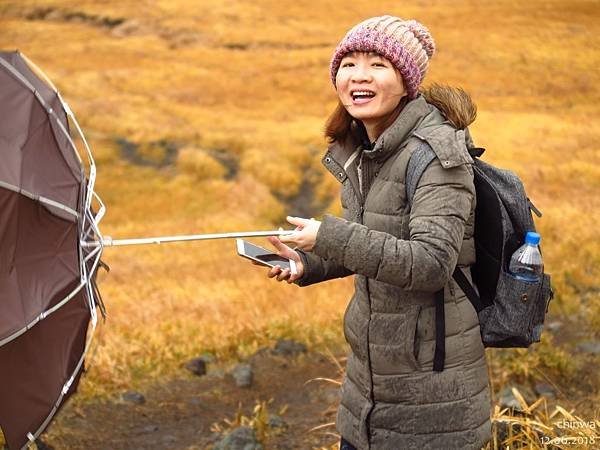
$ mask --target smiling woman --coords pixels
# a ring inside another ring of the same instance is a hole
[[[401,101],[407,94],[400,72],[388,59],[375,52],[351,52],[341,60],[340,67],[336,75],[336,84],[340,102],[344,109],[355,119],[360,120],[365,127],[370,141],[374,141],[379,134],[392,123],[406,103]]]
[[[387,16],[370,18],[351,29],[336,48],[330,64],[330,74],[340,102],[327,123],[326,135],[331,144],[322,162],[342,185],[341,196],[344,218],[325,215],[323,222],[292,217],[287,220],[298,227],[292,235],[270,239],[281,255],[297,261],[297,274],[275,267],[267,275],[303,286],[355,274],[355,291],[344,316],[344,333],[350,349],[336,425],[342,437],[340,449],[479,449],[491,439],[489,382],[485,356],[476,310],[451,278],[455,266],[463,269],[470,280],[470,266],[475,262],[474,231],[475,193],[472,162],[466,146],[473,146],[466,127],[475,119],[475,107],[465,92],[438,86],[419,91],[436,46],[428,30],[416,21]],[[410,206],[406,198],[407,172],[413,154],[416,161],[424,148],[433,150],[436,157],[426,164]],[[294,251],[283,243],[295,244]]]

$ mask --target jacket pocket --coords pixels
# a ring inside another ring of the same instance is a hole
[[[379,375],[395,375],[413,373],[420,370],[420,365],[418,361],[418,348],[421,340],[417,338],[418,330],[417,323],[420,311],[420,306],[414,305],[403,306],[402,311],[381,313],[373,313],[369,325],[369,334],[368,338],[371,364],[374,372]],[[349,333],[352,334],[352,328]]]
[[[419,331],[418,326],[421,309],[421,306],[417,305],[412,305],[408,308],[406,319],[407,329],[405,343],[406,341],[405,351],[408,359],[415,370],[421,370],[421,365],[418,359],[419,354],[420,340],[418,336]]]
[[[349,317],[348,317],[350,309],[354,300],[355,297],[354,294],[348,303],[343,318],[343,331],[346,342],[350,344],[351,343],[349,330]]]

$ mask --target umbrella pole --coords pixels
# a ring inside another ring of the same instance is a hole
[[[188,235],[151,237],[149,238],[123,239],[115,240],[108,236],[103,236],[100,241],[81,241],[82,247],[111,247],[133,245],[158,244],[173,242],[206,240],[254,237],[279,236],[292,234],[294,230],[278,230],[276,231],[262,231],[240,232]]]

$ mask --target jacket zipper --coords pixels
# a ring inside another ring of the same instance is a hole
[[[370,429],[370,418],[374,405],[373,383],[372,374],[370,348],[370,337],[369,333],[371,318],[371,303],[369,283],[368,277],[365,277],[365,282],[369,312],[367,327],[366,351],[367,353],[367,364],[369,372],[369,380],[370,386],[369,393],[371,406],[365,418],[365,426],[367,437],[367,443],[369,449],[371,436]],[[356,190],[350,182],[353,191],[358,199],[360,206],[359,212],[360,214],[360,224],[364,226],[364,203],[366,200],[366,196],[361,192]],[[359,178],[359,186],[361,177],[360,168],[359,170],[358,176]],[[330,157],[332,161],[337,162],[331,157]]]
[[[375,402],[374,400],[373,385],[373,374],[371,365],[370,344],[370,327],[372,308],[369,283],[369,278],[365,276],[365,284],[367,296],[369,317],[368,317],[366,339],[367,365],[369,372],[369,379],[370,387],[369,391],[370,399],[370,408],[365,417],[365,428],[367,436],[367,443],[369,449],[370,447],[371,436],[370,427],[370,416],[373,410]],[[364,226],[364,203],[366,196],[361,193],[360,202],[360,223]]]

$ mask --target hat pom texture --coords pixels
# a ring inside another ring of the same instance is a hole
[[[401,73],[409,99],[413,99],[417,96],[419,87],[427,71],[429,60],[435,52],[435,43],[428,29],[420,23],[414,20],[405,20],[391,16],[381,16],[368,19],[360,23],[351,29],[336,47],[330,65],[330,72],[332,81],[335,87],[336,75],[343,57],[351,52],[357,51],[378,53],[390,61]]]

